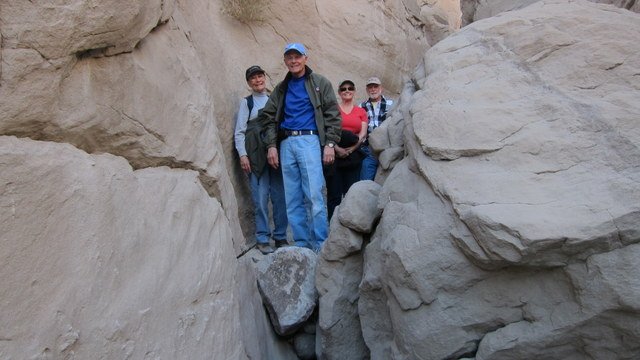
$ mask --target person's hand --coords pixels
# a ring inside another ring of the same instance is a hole
[[[276,147],[269,147],[267,153],[267,159],[268,163],[272,168],[276,169],[279,167],[279,163],[278,152]]]
[[[251,170],[250,162],[247,155],[244,155],[240,157],[240,165],[243,171],[248,174],[252,171]]]
[[[336,157],[340,158],[344,158],[348,156],[349,152],[345,149],[337,146],[334,147]]]
[[[325,146],[324,145],[323,158],[323,164],[328,165],[332,164],[335,160],[335,151],[333,147]]]

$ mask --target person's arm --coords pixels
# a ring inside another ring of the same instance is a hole
[[[348,156],[349,155],[348,150],[337,145],[336,144],[334,148],[335,152],[335,156],[338,158],[344,158]]]
[[[276,118],[278,102],[279,86],[281,85],[277,85],[267,101],[264,108],[261,111],[258,119],[261,123],[264,130],[264,140],[267,147],[267,161],[270,166],[277,169],[279,166],[279,160],[276,146],[277,140],[277,123],[278,119]]]
[[[322,105],[322,110],[324,123],[325,137],[325,143],[323,149],[323,163],[326,165],[332,164],[335,160],[336,153],[334,147],[329,146],[330,142],[335,145],[339,143],[341,134],[342,120],[339,110],[336,96],[331,83],[326,79],[321,87]]]
[[[349,155],[358,149],[366,137],[367,133],[367,126],[368,128],[367,122],[362,122],[362,127],[358,135],[358,142],[355,144],[344,149],[344,155],[339,157],[345,157]]]
[[[246,152],[245,141],[245,137],[248,119],[249,115],[249,111],[246,100],[247,99],[243,98],[240,103],[237,115],[235,127],[234,138],[235,146],[238,153],[240,157],[240,165],[242,169],[245,173],[249,173],[251,170],[250,163]]]
[[[340,142],[342,124],[342,120],[334,90],[330,82],[326,80],[324,86],[321,87],[322,91],[321,96],[322,94],[323,115],[325,131],[325,143],[332,142],[336,144]]]
[[[362,122],[361,125],[361,129],[358,135],[358,142],[352,146],[351,146],[346,149],[347,155],[347,156],[358,149],[366,138],[367,134],[368,123],[366,122]]]
[[[368,115],[365,109],[361,107],[360,115],[360,119],[362,124],[362,127],[359,134],[358,133],[359,138],[359,142],[358,146],[363,142],[366,140],[368,131],[368,124],[369,118],[368,120]]]

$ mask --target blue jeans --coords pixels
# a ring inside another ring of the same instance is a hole
[[[258,177],[253,173],[250,174],[250,179],[251,191],[255,209],[256,241],[263,244],[268,243],[271,236],[276,240],[286,240],[286,233],[288,224],[286,212],[286,206],[282,174],[281,169],[276,169],[266,166],[263,172]],[[273,214],[274,229],[272,234],[269,222],[269,197],[271,199]]]
[[[362,145],[361,150],[367,155],[363,160],[360,175],[360,180],[374,180],[377,171],[378,165],[378,161],[373,155],[368,145]]]
[[[321,148],[317,135],[302,135],[300,136],[290,136],[282,141],[280,147],[280,160],[284,180],[287,215],[292,231],[293,236],[297,246],[319,249],[328,235],[328,224],[326,208],[322,191],[324,183]]]

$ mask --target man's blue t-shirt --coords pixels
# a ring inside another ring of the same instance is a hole
[[[313,105],[305,88],[305,81],[306,75],[299,78],[292,77],[289,81],[285,99],[284,114],[284,120],[281,125],[281,128],[292,130],[317,130]]]

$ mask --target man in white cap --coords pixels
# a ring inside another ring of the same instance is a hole
[[[393,107],[394,101],[386,98],[382,95],[383,89],[380,79],[377,77],[370,77],[366,83],[366,90],[370,98],[359,105],[366,110],[368,118],[368,134],[383,123],[386,118],[387,114]],[[368,140],[366,140],[361,148],[366,155],[362,163],[360,180],[374,180],[378,166],[378,161],[369,147]]]
[[[268,148],[267,161],[273,168],[282,167],[288,218],[296,245],[319,251],[328,234],[328,225],[327,212],[322,191],[324,185],[323,164],[332,164],[335,160],[334,145],[340,141],[341,127],[341,119],[334,90],[329,80],[313,71],[307,66],[307,51],[302,43],[289,43],[284,50],[284,62],[289,71],[284,80],[275,87],[261,114],[261,119],[265,128],[265,142]],[[275,148],[279,142],[280,154]]]

